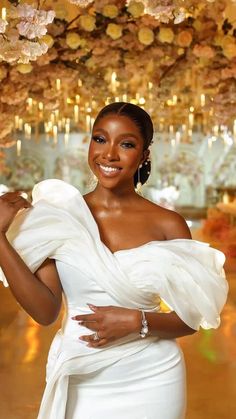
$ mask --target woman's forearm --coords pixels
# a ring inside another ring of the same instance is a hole
[[[178,316],[175,312],[165,313],[149,312],[145,312],[145,316],[148,323],[149,334],[155,336],[165,339],[172,339],[192,334],[196,331],[184,323]],[[141,318],[141,314],[140,312],[139,325],[140,326],[136,326],[136,331],[140,330]]]
[[[56,318],[60,309],[61,303],[61,297],[60,293],[53,292],[45,283],[38,279],[36,275],[33,274],[8,241],[4,233],[0,233],[0,265],[6,277],[12,292],[16,299],[28,314],[36,321],[41,324],[47,325],[53,322]]]

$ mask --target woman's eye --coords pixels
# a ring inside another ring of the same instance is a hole
[[[135,146],[136,145],[130,142],[123,142],[122,145],[122,147],[127,148],[134,148]]]
[[[105,141],[106,140],[102,137],[98,136],[92,136],[92,140],[98,143],[104,143]]]

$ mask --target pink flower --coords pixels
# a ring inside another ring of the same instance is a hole
[[[0,18],[0,33],[5,33],[6,29],[6,27],[8,24],[8,22],[3,19]]]
[[[215,52],[213,48],[207,45],[196,44],[193,49],[193,53],[196,57],[201,58],[205,58],[209,59],[214,57],[215,56]]]
[[[28,39],[32,39],[36,37],[41,37],[47,33],[46,25],[53,22],[55,16],[55,12],[51,10],[47,11],[34,9],[31,5],[27,4],[22,4],[17,6],[18,15],[23,20],[16,25],[20,35],[27,37]]]

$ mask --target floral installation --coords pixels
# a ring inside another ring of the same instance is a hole
[[[165,156],[162,164],[158,166],[158,172],[160,176],[162,184],[166,186],[174,185],[178,187],[178,175],[183,175],[187,178],[189,182],[192,187],[196,187],[200,182],[202,178],[203,172],[203,168],[201,164],[196,160],[196,157],[189,154],[184,151],[180,151],[178,154],[173,156],[174,157]]]
[[[53,22],[56,13],[52,10],[47,11],[36,9],[27,3],[21,4],[17,1],[12,1],[13,5],[9,10],[9,16],[3,16],[0,20],[0,59],[9,63],[28,63],[32,60],[36,60],[39,56],[46,53],[48,49],[47,43],[39,42],[43,35],[45,35],[47,31],[47,25]]]
[[[218,247],[221,247],[223,243],[223,250],[227,257],[236,258],[236,202],[235,204],[235,210],[234,214],[228,213],[230,212],[225,212],[224,208],[221,209],[216,207],[208,209],[207,218],[203,223],[202,232],[205,238],[209,241],[213,241],[218,243]]]
[[[85,130],[87,117],[92,119],[100,107],[111,100],[129,100],[141,105],[151,113],[157,131],[161,126],[167,131],[171,125],[176,132],[181,124],[186,124],[186,140],[191,141],[191,131],[197,129],[206,134],[213,125],[226,124],[232,132],[235,115],[236,93],[236,3],[232,0],[186,0],[165,0],[161,2],[156,0],[97,0],[93,1],[85,0],[46,0],[28,1],[12,0],[7,2],[6,13],[0,20],[0,116],[1,147],[24,132],[25,127],[31,126],[32,132],[46,129],[51,135],[57,131],[66,132],[66,120],[70,119],[71,129]],[[189,124],[189,108],[193,108],[194,120]],[[5,127],[5,120],[9,121],[9,127]]]

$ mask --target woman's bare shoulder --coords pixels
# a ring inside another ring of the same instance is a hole
[[[159,205],[148,200],[145,200],[145,205],[151,217],[151,221],[154,225],[154,226],[158,231],[162,230],[163,235],[164,235],[166,240],[181,238],[191,239],[191,233],[187,224],[184,218],[180,214],[175,211],[165,208]]]

